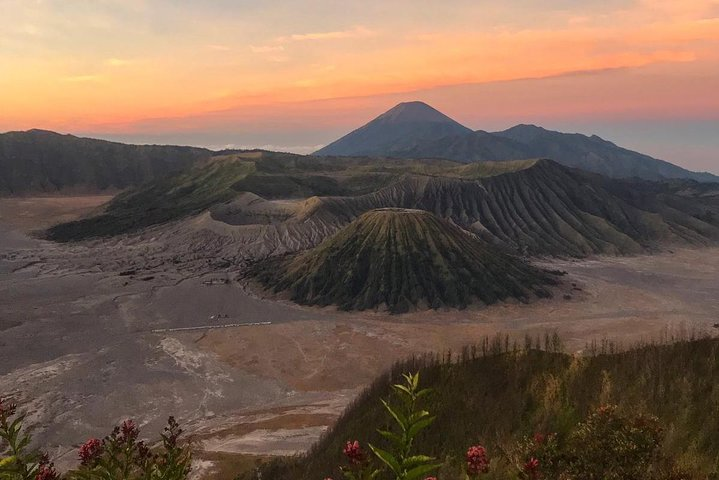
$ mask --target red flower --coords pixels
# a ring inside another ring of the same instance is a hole
[[[536,445],[540,445],[544,443],[546,439],[546,436],[543,434],[539,432],[538,432],[534,434],[533,438],[534,442]]]
[[[532,457],[524,464],[524,472],[528,475],[530,479],[535,479],[539,478],[539,471],[540,463],[538,459]]]
[[[437,480],[437,477],[426,477],[425,480]]]
[[[607,415],[612,414],[615,412],[616,408],[612,405],[601,405],[601,406],[597,408],[596,413],[600,415]]]
[[[84,443],[80,448],[78,452],[79,457],[82,465],[86,466],[92,463],[102,454],[103,450],[103,445],[102,441],[96,438],[91,438]]]
[[[137,439],[139,432],[138,428],[133,420],[128,419],[123,422],[120,429],[122,434],[121,440],[130,443]]]
[[[486,450],[483,446],[476,445],[470,447],[467,451],[466,455],[467,471],[469,475],[478,475],[481,473],[486,473],[489,468],[489,461],[487,457]]]
[[[16,411],[17,407],[17,405],[13,403],[5,403],[1,397],[0,399],[0,417],[9,417],[13,415]]]
[[[356,440],[353,442],[347,441],[345,446],[343,449],[344,454],[348,459],[351,464],[357,465],[362,463],[364,459],[364,453],[358,441]]]
[[[59,476],[55,469],[54,470],[53,464],[44,464],[39,466],[38,471],[35,477],[35,480],[59,480]]]

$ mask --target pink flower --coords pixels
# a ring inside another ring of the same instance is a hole
[[[532,457],[524,465],[524,471],[531,479],[535,479],[539,478],[539,462],[536,458]]]
[[[546,439],[546,436],[543,434],[539,432],[538,432],[534,434],[533,438],[534,442],[536,445],[540,445],[544,443]]]
[[[466,455],[467,471],[469,475],[478,475],[481,473],[486,473],[489,468],[489,462],[487,456],[486,449],[480,445],[476,445],[470,447],[467,451]]]
[[[0,397],[0,417],[9,417],[13,415],[16,411],[17,405],[13,403],[7,403]]]
[[[35,480],[59,480],[59,476],[51,463],[49,464],[44,464],[39,466],[38,471],[35,477]]]
[[[343,449],[343,453],[348,459],[351,464],[357,465],[362,463],[364,459],[364,453],[358,441],[356,439],[354,442],[348,441]]]
[[[123,422],[121,426],[122,440],[126,442],[130,443],[137,439],[139,432],[138,428],[133,420],[128,419]]]
[[[426,477],[425,480],[437,480],[437,477],[433,477],[434,476],[430,477]]]
[[[86,466],[92,463],[102,454],[103,450],[103,446],[102,441],[96,438],[91,438],[84,443],[80,448],[78,452],[79,457],[82,465]]]
[[[528,475],[530,479],[535,479],[539,478],[539,471],[540,463],[538,459],[532,457],[524,464],[524,472]]]

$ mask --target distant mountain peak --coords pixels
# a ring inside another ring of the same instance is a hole
[[[428,122],[449,123],[456,124],[457,122],[424,102],[418,101],[412,101],[410,102],[404,102],[397,105],[375,119],[377,121],[396,123],[411,122]]]
[[[314,153],[318,155],[336,155],[340,156],[367,155],[392,156],[394,151],[402,151],[412,148],[420,142],[439,139],[451,135],[468,134],[472,131],[424,102],[418,101],[400,103],[363,126]]]

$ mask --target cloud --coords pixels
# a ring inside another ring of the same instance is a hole
[[[84,75],[70,76],[62,77],[60,80],[64,82],[76,83],[93,82],[99,81],[102,77],[99,75],[88,74],[90,75]]]
[[[357,26],[348,30],[324,32],[318,32],[299,34],[294,34],[287,36],[282,36],[275,39],[279,43],[326,40],[365,38],[374,36],[378,33],[363,26]]]
[[[131,63],[131,61],[129,60],[118,58],[109,58],[104,61],[105,66],[106,65],[112,67],[119,67],[127,65]]]
[[[227,51],[231,50],[231,47],[227,46],[228,45],[216,44],[210,44],[206,47],[212,50],[219,51]]]
[[[234,144],[213,145],[204,145],[205,147],[215,151],[222,150],[253,150],[257,149],[262,150],[285,152],[300,154],[308,154],[318,150],[325,146],[325,144],[311,145],[295,145],[273,144]]]
[[[280,45],[265,45],[257,46],[251,45],[250,50],[254,53],[265,53],[280,52],[285,50],[284,46]]]

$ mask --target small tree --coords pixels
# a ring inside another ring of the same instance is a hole
[[[389,430],[378,430],[378,433],[388,441],[388,447],[385,449],[369,444],[372,453],[395,480],[414,480],[419,479],[436,470],[442,465],[430,456],[414,453],[414,442],[419,433],[432,424],[435,418],[426,411],[418,408],[418,401],[429,394],[431,389],[419,389],[419,374],[403,374],[404,384],[396,384],[392,386],[395,399],[394,405],[382,399],[383,406],[396,428]],[[349,480],[368,480],[376,478],[383,470],[374,467],[369,456],[365,454],[357,440],[347,442],[343,451],[350,465],[342,468],[343,475]]]

